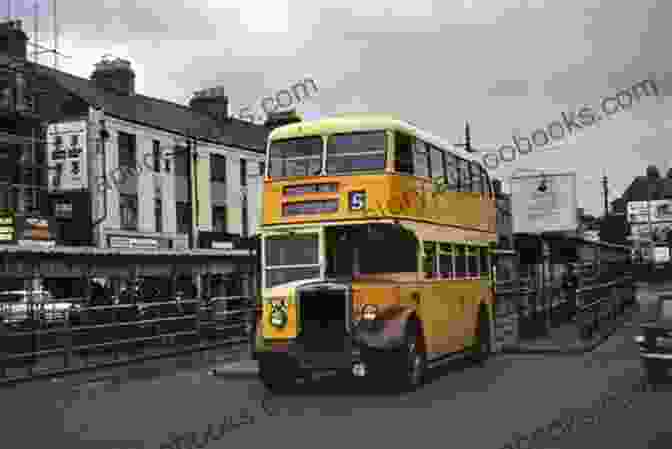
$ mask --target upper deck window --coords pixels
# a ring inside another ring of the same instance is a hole
[[[355,171],[372,170],[384,170],[385,164],[386,135],[384,131],[332,135],[327,142],[327,173],[346,173]]]
[[[428,149],[426,143],[421,140],[416,138],[413,146],[414,150],[414,175],[422,177],[430,177],[429,157]]]
[[[273,178],[306,176],[314,176],[320,174],[323,148],[322,138],[318,136],[312,137],[304,137],[271,142],[269,151],[270,155],[269,160],[269,176]]]

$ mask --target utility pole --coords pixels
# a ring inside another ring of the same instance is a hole
[[[606,175],[602,178],[603,189],[604,201],[604,217],[606,218],[608,215],[608,179]]]

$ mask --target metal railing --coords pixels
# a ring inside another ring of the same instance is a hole
[[[15,319],[5,310],[6,323],[0,324],[0,383],[26,379],[41,375],[51,375],[91,368],[188,352],[248,342],[254,326],[252,319],[256,314],[257,306],[248,296],[216,297],[206,301],[199,299],[174,299],[146,302],[85,307],[73,305],[62,311],[63,317],[49,317],[39,312],[39,305],[21,320]]]
[[[624,274],[617,280],[606,281],[604,276],[591,276],[580,279],[582,286],[574,292],[565,288],[562,279],[554,279],[552,285],[546,285],[545,298],[539,298],[539,291],[533,279],[526,279],[498,281],[495,287],[496,322],[509,323],[512,317],[518,321],[518,338],[538,338],[542,328],[553,327],[575,320],[581,338],[590,338],[598,331],[605,331],[609,325],[613,325],[617,316],[625,312],[625,305],[634,303],[634,283],[631,275]]]
[[[627,304],[632,302],[634,296],[632,279],[629,275],[618,280],[590,285],[577,289],[577,299],[578,305],[577,309],[576,322],[580,337],[584,339],[590,339],[597,333],[604,333],[612,330],[615,325],[617,317],[624,313]]]

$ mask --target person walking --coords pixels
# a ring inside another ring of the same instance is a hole
[[[573,264],[567,264],[567,268],[563,278],[563,289],[565,290],[569,312],[569,317],[570,319],[576,316],[578,310],[577,295],[578,281]]]

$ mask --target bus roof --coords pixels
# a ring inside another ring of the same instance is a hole
[[[422,130],[406,121],[400,120],[390,114],[368,113],[345,113],[321,119],[290,124],[277,128],[270,133],[269,141],[309,136],[364,131],[389,130],[401,131],[414,136],[424,141],[463,158],[477,163],[482,166],[477,157],[461,149],[455,148],[454,144]]]

